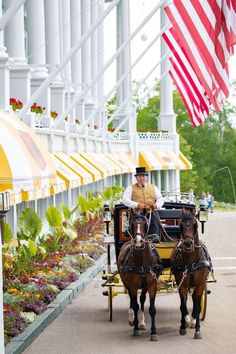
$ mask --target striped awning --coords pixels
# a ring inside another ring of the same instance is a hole
[[[115,175],[120,174],[122,173],[122,169],[113,159],[109,158],[108,153],[96,153],[96,157],[101,161],[102,161],[107,168],[109,172],[110,175]]]
[[[72,171],[80,177],[82,185],[92,183],[93,181],[92,175],[87,171],[73,159],[68,155],[65,153],[59,152],[54,154],[57,159],[59,160]]]
[[[57,194],[62,192],[66,190],[67,190],[67,186],[65,181],[60,177],[57,174],[56,179],[56,184],[52,185],[50,190],[51,194]]]
[[[15,196],[19,193],[24,192],[37,195],[35,199],[44,195],[50,194],[50,186],[56,182],[56,170],[53,162],[50,156],[39,137],[26,125],[12,114],[0,111],[0,191],[10,190]],[[21,198],[13,197],[12,202],[17,200],[21,201]]]
[[[81,157],[101,173],[103,179],[107,177],[109,175],[108,173],[107,166],[102,163],[102,161],[99,161],[98,157],[96,158],[94,153],[80,152],[82,153],[79,153]]]
[[[163,152],[157,151],[148,151],[144,152],[139,152],[139,162],[140,166],[145,166],[149,171],[156,170],[178,170],[176,169],[185,170],[193,168],[191,164],[184,155],[180,152],[179,157],[175,152],[171,151],[167,151]]]
[[[122,175],[123,173],[127,173],[129,172],[129,168],[128,167],[124,162],[120,160],[118,156],[117,156],[113,153],[106,153],[105,155],[114,163],[119,166],[119,167],[121,170]]]
[[[60,160],[56,158],[52,153],[51,156],[53,160],[56,167],[56,173],[66,184],[66,188],[68,189],[72,189],[82,185],[81,177],[77,174],[75,173]]]
[[[132,156],[130,152],[113,152],[112,155],[116,157],[118,160],[119,161],[126,166],[127,172],[132,173],[130,172],[134,172],[138,164],[135,160],[133,156]]]
[[[91,174],[93,181],[97,181],[103,178],[102,173],[97,169],[90,163],[86,160],[78,153],[74,153],[76,152],[72,153],[71,152],[70,156],[72,159],[73,160],[86,171]]]

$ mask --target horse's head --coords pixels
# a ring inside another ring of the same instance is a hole
[[[182,217],[180,221],[180,228],[181,236],[183,240],[184,250],[186,252],[193,252],[194,250],[194,245],[196,240],[195,237],[197,234],[198,225],[197,220],[195,216],[195,210],[186,208],[183,208],[182,215]]]
[[[139,248],[141,247],[145,238],[147,230],[148,223],[148,219],[144,215],[139,212],[135,213],[137,214],[134,214],[131,220],[131,223],[132,237],[135,241],[135,246]]]

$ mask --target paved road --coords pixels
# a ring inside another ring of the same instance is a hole
[[[201,237],[205,240],[212,258],[218,283],[208,285],[212,292],[208,299],[207,318],[202,324],[202,340],[193,340],[193,330],[188,330],[187,336],[180,336],[178,332],[180,316],[178,294],[158,296],[157,301],[157,321],[159,338],[158,342],[149,342],[149,331],[143,331],[141,338],[133,338],[132,330],[127,323],[128,298],[124,295],[116,297],[114,301],[114,322],[108,322],[107,300],[102,294],[100,275],[93,280],[85,290],[66,309],[32,344],[23,354],[120,354],[124,353],[135,354],[155,353],[170,354],[231,354],[236,353],[236,220],[236,213],[230,212],[216,212],[210,215],[205,234]],[[146,317],[149,322],[148,313]]]

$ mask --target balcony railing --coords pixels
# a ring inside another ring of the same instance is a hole
[[[139,140],[157,140],[170,139],[170,133],[168,132],[138,132],[138,136]]]

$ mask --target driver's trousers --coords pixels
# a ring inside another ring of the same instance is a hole
[[[155,209],[151,214],[150,227],[149,225],[148,235],[156,234],[156,235],[160,236],[160,231],[159,216],[156,214],[158,213]]]

